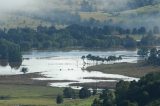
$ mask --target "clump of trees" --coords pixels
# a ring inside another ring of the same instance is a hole
[[[160,50],[158,50],[155,48],[150,49],[150,50],[147,48],[142,47],[142,49],[141,47],[138,51],[138,55],[143,56],[141,57],[146,57],[145,62],[150,65],[156,65],[160,66]]]
[[[22,57],[19,45],[16,44],[6,40],[2,39],[0,39],[0,59],[4,59],[10,61],[8,62],[13,62],[22,61]]]
[[[132,29],[120,27],[119,26],[107,25],[100,27],[92,26],[85,26],[73,24],[63,29],[57,29],[53,26],[47,27],[42,26],[38,26],[37,29],[33,29],[25,27],[26,28],[14,28],[6,30],[4,30],[0,29],[0,39],[4,39],[17,45],[18,46],[19,45],[21,51],[26,51],[32,49],[32,48],[37,49],[53,49],[74,48],[84,48],[88,49],[88,48],[92,49],[96,49],[119,48],[133,48],[137,47],[137,42],[130,36],[133,35],[147,35],[149,32],[149,35],[159,34],[159,27],[155,26],[152,30],[148,31],[144,26]],[[156,43],[152,36],[144,36],[139,44],[140,45],[148,45],[157,44],[159,40],[157,39],[156,38]]]
[[[159,106],[160,104],[159,104],[160,102],[158,102],[160,97],[160,91],[159,86],[160,88],[160,81],[159,83],[160,77],[160,73],[151,73],[141,78],[138,82],[134,81],[130,82],[121,81],[118,83],[117,83],[115,91],[113,90],[109,90],[107,89],[103,91],[99,98],[94,100],[92,106],[146,106],[147,104],[151,104],[148,106]],[[157,105],[152,105],[155,104],[156,104],[157,102]]]
[[[91,54],[86,55],[88,56],[82,56],[81,58],[85,64],[85,59],[92,61],[94,61],[99,62],[99,61],[103,62],[108,61],[106,62],[113,61],[122,60],[122,56],[117,56],[119,57],[115,56],[111,56],[105,57],[95,56]]]
[[[67,89],[66,87],[63,91],[63,95],[59,95],[61,94],[57,95],[56,99],[56,103],[59,104],[63,103],[64,100],[63,97],[67,98],[74,99],[77,97],[81,98],[79,99],[84,99],[90,97],[92,95],[91,91],[87,88],[85,87],[80,89],[77,95],[76,94],[75,90],[69,87]],[[96,95],[97,91],[95,89],[93,92],[93,95]]]
[[[127,30],[123,28],[116,26],[93,27],[88,26],[75,25],[71,25],[63,29],[57,29],[53,26],[48,27],[38,26],[36,30],[29,28],[16,28],[7,30],[0,30],[0,38],[12,42],[19,45],[22,52],[23,51],[29,50],[33,48],[38,49],[57,49],[70,47],[85,48],[110,48],[114,47],[120,48],[118,47],[129,48],[135,48],[136,44],[136,41],[132,38],[128,36],[121,37],[112,35],[128,35],[130,31]]]
[[[13,68],[19,68],[22,62],[22,56],[20,48],[20,46],[12,42],[8,41],[4,39],[0,39],[0,57],[1,65],[4,66],[8,65],[8,62],[12,69]]]

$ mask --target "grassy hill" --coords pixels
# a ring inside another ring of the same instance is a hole
[[[84,20],[88,19],[93,18],[100,21],[112,21],[114,23],[125,24],[123,25],[128,24],[135,26],[133,25],[144,25],[148,26],[152,25],[149,23],[153,23],[151,24],[153,25],[160,21],[159,17],[160,15],[160,3],[159,3],[155,5],[150,5],[134,9],[121,11],[119,12],[106,13],[102,12],[80,12],[80,15],[83,20]]]
[[[106,12],[98,10],[95,12],[84,12],[77,10],[73,11],[73,10],[69,12],[71,13],[76,11],[80,16],[81,20],[88,20],[91,18],[93,18],[102,22],[105,21],[114,23],[126,26],[137,26],[144,25],[149,27],[151,24],[149,23],[152,23],[152,25],[158,25],[160,24],[156,23],[160,21],[159,17],[160,15],[160,3],[158,3],[154,5],[148,5],[146,6],[133,9],[127,9],[122,11],[116,12]],[[54,16],[58,14],[56,12],[55,14],[51,8],[51,10],[47,10],[47,12],[39,15],[35,18],[35,14],[13,14],[8,14],[0,17],[0,23],[1,27],[11,28],[14,27],[24,27],[26,26],[34,28],[38,26],[39,25],[49,26],[53,24],[54,23],[58,23],[59,26],[62,23],[49,20],[50,19],[55,18]],[[63,17],[62,16],[63,20],[68,20],[67,15],[65,18]]]

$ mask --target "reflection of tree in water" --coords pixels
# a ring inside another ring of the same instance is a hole
[[[21,67],[22,61],[15,62],[11,62],[7,60],[3,59],[0,59],[0,66],[5,67],[9,65],[10,67],[15,69],[19,69],[20,65]]]
[[[8,65],[8,60],[4,59],[0,59],[0,66],[5,67]]]
[[[9,66],[12,68],[17,69],[19,69],[20,65],[21,67],[22,61],[18,62],[9,62]]]

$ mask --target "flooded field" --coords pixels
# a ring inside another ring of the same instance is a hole
[[[72,51],[68,52],[42,51],[30,51],[32,52],[27,52],[23,53],[23,57],[24,59],[20,68],[16,69],[11,68],[9,65],[0,67],[0,74],[3,75],[8,75],[13,74],[11,75],[19,74],[23,74],[19,71],[22,67],[26,67],[29,69],[29,73],[38,72],[40,72],[48,78],[39,78],[39,80],[69,80],[74,82],[67,82],[55,83],[51,83],[51,86],[60,87],[64,87],[69,86],[69,84],[76,82],[80,83],[93,82],[103,81],[105,80],[87,79],[84,78],[88,77],[92,78],[94,77],[99,78],[101,77],[108,78],[110,79],[104,81],[117,81],[114,79],[132,80],[136,80],[136,78],[133,78],[121,75],[105,74],[101,72],[93,71],[95,70],[91,71],[90,72],[82,69],[83,67],[83,60],[80,58],[84,55],[87,56],[85,55],[91,54],[96,56],[107,57],[112,55],[116,56],[120,56],[121,55],[123,59],[118,61],[105,62],[105,64],[111,64],[121,62],[125,62],[136,63],[139,58],[137,55],[137,51]],[[88,63],[85,67],[97,64],[91,61],[85,60],[86,63]],[[99,64],[103,64],[101,63],[99,62]]]

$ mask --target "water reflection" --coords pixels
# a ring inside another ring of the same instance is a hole
[[[119,62],[137,62],[138,58],[137,55],[137,51],[75,51],[65,52],[45,51],[30,51],[32,52],[27,52],[23,54],[23,62],[12,63],[10,62],[11,63],[4,62],[6,63],[1,62],[2,65],[7,67],[0,67],[0,74],[3,75],[8,75],[13,74],[11,75],[18,74],[23,74],[20,72],[20,68],[24,67],[24,66],[29,69],[29,73],[40,72],[44,75],[50,78],[50,79],[47,78],[43,79],[41,78],[40,80],[64,80],[77,81],[80,83],[93,82],[97,82],[97,80],[91,79],[84,79],[84,77],[95,77],[114,78],[119,78],[125,80],[134,80],[134,78],[126,77],[128,76],[117,75],[105,74],[101,72],[98,72],[94,70],[90,72],[87,71],[83,69],[83,60],[80,58],[84,55],[86,55],[90,54],[103,57],[107,57],[111,55],[120,56],[118,55],[123,55],[123,60],[121,60],[113,62],[107,62],[104,64],[111,64]],[[67,86],[69,85],[67,84],[71,82],[67,82],[65,83],[54,83],[50,85],[58,87],[63,86]],[[84,67],[92,65],[96,64],[94,62],[85,60],[88,64]]]
[[[0,66],[5,67],[8,65],[8,60],[2,59],[0,59]]]
[[[9,60],[4,59],[0,59],[0,66],[5,67],[9,66],[8,65],[13,69],[19,69],[22,64],[22,61],[12,62],[7,61]]]

